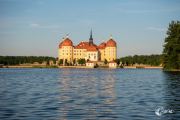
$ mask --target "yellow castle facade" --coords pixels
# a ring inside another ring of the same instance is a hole
[[[73,63],[73,62],[78,60],[79,59],[85,59],[87,61],[92,61],[94,62],[103,61],[107,60],[108,62],[116,60],[117,56],[117,46],[115,41],[112,37],[106,42],[104,42],[99,45],[94,44],[92,35],[92,31],[91,30],[89,41],[83,42],[85,41],[80,42],[78,45],[74,45],[71,39],[67,36],[65,37],[67,38],[63,38],[59,45],[58,50],[58,60],[65,60],[69,63]]]

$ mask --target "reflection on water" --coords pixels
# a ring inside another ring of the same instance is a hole
[[[163,72],[164,82],[164,89],[165,93],[163,97],[163,98],[165,102],[164,106],[165,106],[168,111],[168,109],[172,110],[173,114],[174,115],[165,115],[164,117],[171,119],[178,118],[180,118],[180,73],[178,72]]]
[[[107,119],[115,120],[130,119],[145,120],[143,119],[174,120],[180,118],[180,74],[176,73],[170,73],[164,72],[158,69],[115,69],[111,70],[107,69],[0,69],[0,119],[7,120],[19,119],[28,120],[34,119],[53,120],[61,120],[98,119],[102,120]],[[155,111],[159,113],[163,110],[168,114],[161,114],[161,116],[156,116]],[[170,115],[168,110],[174,110]],[[157,107],[166,109],[156,109]]]
[[[71,72],[67,71],[62,73],[63,77],[62,81],[60,78],[60,87],[61,93],[60,97],[61,105],[60,109],[61,117],[60,119],[79,119],[83,118],[92,119],[97,119],[97,117],[104,118],[108,117],[114,119],[112,118],[116,118],[115,106],[116,107],[117,106],[116,101],[116,96],[114,91],[115,87],[115,80],[112,75],[110,71],[106,73],[105,77],[103,71],[100,76],[97,76],[95,71],[91,70],[92,71],[86,70],[80,72],[76,71]]]

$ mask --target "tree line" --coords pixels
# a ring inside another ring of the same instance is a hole
[[[121,65],[127,65],[142,64],[150,65],[154,66],[158,66],[162,64],[162,55],[136,55],[132,56],[128,56],[120,58],[115,60],[118,65],[121,63]],[[48,62],[51,60],[53,60],[55,64],[56,58],[52,57],[42,56],[0,56],[0,64],[5,65],[16,65],[28,63],[32,63],[36,62],[40,63],[47,62],[48,65]],[[83,65],[87,62],[86,61],[85,59],[79,59],[77,60],[73,60],[73,63]],[[63,61],[63,59],[60,59],[59,61],[59,65],[64,65],[62,64],[68,65],[72,65],[72,63],[68,63],[67,60]],[[105,59],[104,64],[108,64],[107,59],[106,61]]]
[[[129,65],[131,66],[135,64],[141,64],[154,66],[158,66],[162,64],[162,57],[164,56],[160,55],[135,55],[133,56],[128,56],[124,57],[114,60],[118,65],[126,66],[124,65],[129,66]],[[77,59],[79,60],[74,59],[73,62],[73,64],[85,65],[88,60],[87,61],[84,59]],[[68,63],[66,58],[65,60],[61,59],[60,59],[59,61],[59,65],[64,65],[62,64],[69,66],[67,65],[72,65],[72,63]],[[107,65],[108,63],[108,62],[105,58],[104,64]]]
[[[33,64],[31,63],[37,62],[41,64],[41,63],[46,62],[47,62],[47,65],[51,59],[52,60],[53,60],[55,64],[56,58],[52,57],[42,56],[0,56],[0,64],[5,65],[17,65],[22,64],[29,63]]]
[[[162,55],[136,55],[132,56],[129,56],[123,57],[119,59],[116,60],[117,64],[127,65],[127,66],[137,64],[142,64],[154,66],[158,66],[162,64]]]

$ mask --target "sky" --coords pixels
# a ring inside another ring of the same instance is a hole
[[[180,0],[0,0],[0,56],[48,56],[57,57],[58,53],[58,46],[64,36],[65,37],[67,33],[75,46],[82,41],[88,41],[91,28],[93,32],[94,43],[97,45],[110,39],[110,34],[117,43],[117,53],[118,57],[122,57],[130,55],[140,55],[161,54],[163,50],[164,38],[165,38],[169,23],[173,20],[180,20]]]

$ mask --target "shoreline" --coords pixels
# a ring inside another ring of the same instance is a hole
[[[180,72],[180,69],[163,69],[163,71],[168,72]]]
[[[10,65],[6,66],[1,66],[0,68],[72,68],[76,69],[80,68],[87,69],[93,69],[93,68],[85,66],[39,66],[25,65],[21,66],[23,65]],[[157,66],[125,66],[122,68],[120,67],[114,68],[113,69],[120,69],[118,68],[123,69],[163,69],[163,67]],[[96,68],[103,68],[108,69],[106,68],[110,69],[112,68],[110,68],[107,66],[100,66]],[[177,70],[172,70],[175,71]]]
[[[124,66],[123,68],[136,69],[163,69],[163,67],[159,66]]]

